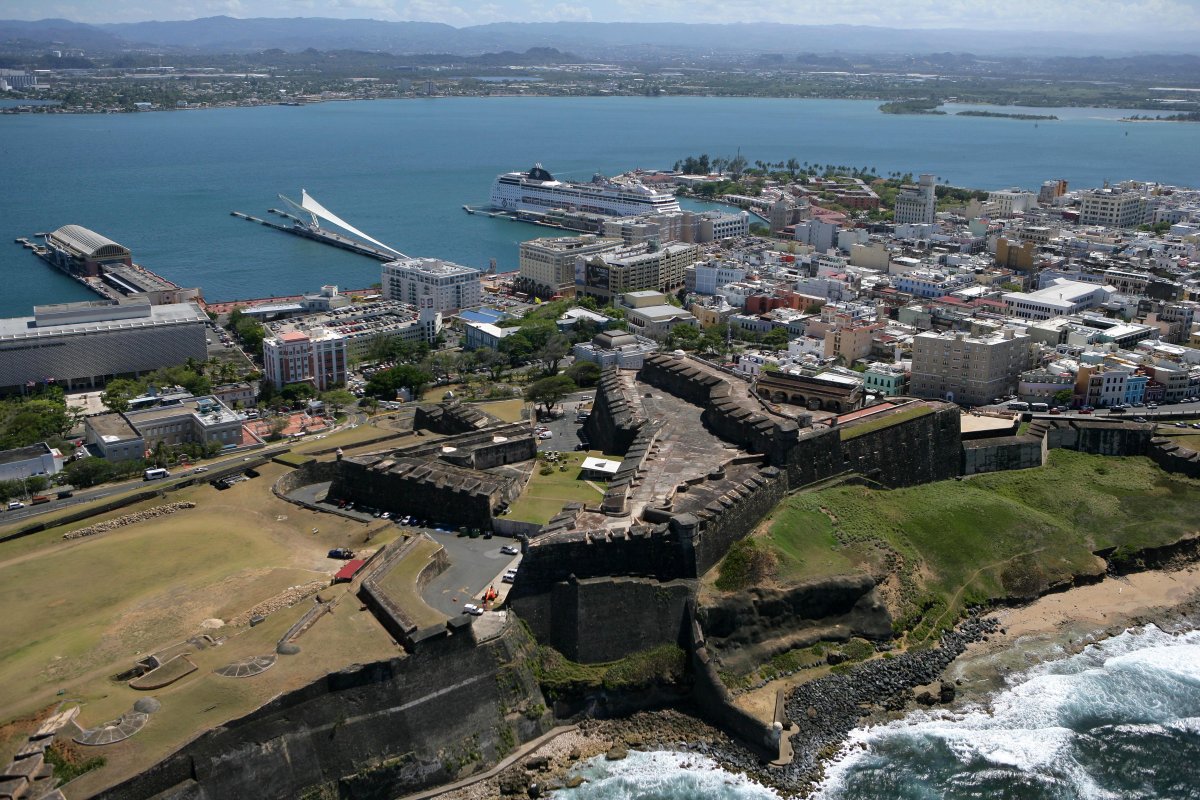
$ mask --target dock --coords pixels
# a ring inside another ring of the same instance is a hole
[[[470,215],[480,215],[495,219],[505,219],[510,221],[537,225],[558,230],[582,233],[596,233],[600,232],[593,226],[573,226],[552,221],[544,213],[531,211],[521,211],[493,210],[462,205],[463,210]]]
[[[280,231],[360,254],[382,262],[390,262],[399,258],[396,254],[358,241],[338,233],[302,223],[298,218],[276,209],[269,210],[292,221],[291,226],[258,218],[239,211],[230,212],[232,216],[252,222]]]

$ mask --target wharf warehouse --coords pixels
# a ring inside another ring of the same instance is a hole
[[[202,362],[208,356],[205,329],[208,318],[195,302],[160,305],[152,305],[144,298],[131,298],[123,302],[97,301],[36,306],[33,317],[0,318],[0,391],[20,391],[37,384],[53,381],[67,389],[101,384],[116,376],[135,375],[182,363],[191,358]]]

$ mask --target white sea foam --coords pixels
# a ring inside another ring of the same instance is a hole
[[[1005,770],[1015,771],[1030,780],[1049,784],[1070,783],[1072,795],[1103,800],[1122,796],[1098,783],[1074,752],[1080,734],[1098,728],[1130,734],[1172,731],[1192,735],[1200,729],[1200,631],[1174,635],[1149,625],[1091,645],[1082,652],[1060,660],[1037,665],[1011,679],[1008,687],[991,698],[990,708],[974,707],[955,714],[936,711],[915,711],[902,720],[852,732],[838,759],[828,766],[819,798],[855,798],[855,777],[872,776],[876,782],[900,770],[931,771],[929,777],[944,780],[957,771],[968,771],[981,780]]]
[[[588,779],[579,788],[556,793],[573,800],[701,800],[778,800],[779,795],[744,776],[724,771],[715,760],[689,753],[631,751],[626,759],[609,762],[600,757],[587,762],[578,773]]]

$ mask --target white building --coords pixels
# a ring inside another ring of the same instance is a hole
[[[420,298],[432,297],[435,311],[444,313],[477,306],[481,303],[480,272],[472,268],[433,258],[408,258],[382,264],[382,290],[385,298],[421,307]]]
[[[53,476],[63,470],[63,456],[59,451],[42,442],[30,446],[0,451],[0,480],[11,481],[19,481],[37,475]]]
[[[929,174],[921,174],[918,186],[902,186],[897,195],[894,210],[894,221],[897,225],[926,223],[931,224],[935,221],[937,200],[936,199],[936,177]]]
[[[1003,295],[1003,300],[1010,315],[1032,320],[1046,320],[1059,316],[1066,316],[1104,305],[1116,295],[1116,289],[1111,286],[1063,280],[1054,280],[1046,287],[1033,292],[1011,292]]]
[[[93,385],[119,375],[132,375],[183,364],[190,358],[202,362],[207,359],[206,328],[208,318],[195,302],[154,305],[139,297],[119,304],[109,301],[95,301],[37,306],[32,317],[0,319],[0,390],[16,390],[53,380],[68,389],[76,385]]]
[[[745,267],[735,262],[725,261],[705,261],[686,268],[694,274],[694,283],[693,290],[700,294],[713,295],[717,293],[718,288],[730,283],[743,281],[747,273]]]
[[[1015,214],[1022,214],[1037,207],[1038,203],[1038,195],[1031,192],[1021,190],[1017,188],[1013,189],[989,192],[986,209],[994,216],[1009,217]]]
[[[818,252],[824,252],[836,246],[840,228],[838,224],[817,219],[811,219],[796,223],[794,236],[795,240],[814,247]]]
[[[1117,228],[1131,228],[1140,225],[1145,221],[1147,210],[1147,200],[1140,192],[1110,188],[1081,192],[1081,207],[1079,221],[1081,225],[1098,225]]]

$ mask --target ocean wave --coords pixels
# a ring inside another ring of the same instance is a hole
[[[1200,797],[1200,779],[1194,778],[1200,757],[1200,632],[1173,634],[1148,625],[1088,646],[1082,652],[1031,668],[1011,678],[1008,687],[992,696],[989,706],[969,707],[957,712],[917,711],[897,722],[853,731],[839,757],[829,766],[818,797],[828,800],[876,798],[1086,798],[1090,799]]]
[[[631,751],[626,759],[606,762],[602,756],[585,763],[577,773],[588,780],[578,788],[562,790],[555,795],[578,800],[778,800],[779,795],[746,777],[723,770],[717,762],[707,757],[686,753],[655,751],[649,752]]]

